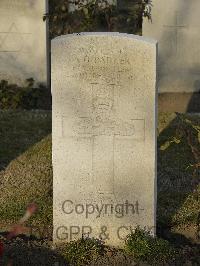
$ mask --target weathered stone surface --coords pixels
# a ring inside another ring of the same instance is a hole
[[[46,83],[47,77],[46,64],[47,60],[46,49],[46,24],[43,20],[43,16],[45,13],[45,0],[1,0],[0,3],[0,79],[8,80],[10,82],[21,84],[25,79],[33,77],[37,81]]]
[[[158,86],[160,92],[192,92],[200,90],[200,22],[199,18],[200,2],[199,0],[190,0],[192,1],[184,0],[152,0],[152,21],[144,19],[143,28],[143,35],[157,39],[159,43],[159,60],[158,64],[159,82]]]
[[[123,244],[122,238],[130,232],[130,226],[134,229],[137,224],[154,232],[155,220],[155,147],[155,140],[156,116],[155,112],[156,100],[156,42],[142,37],[132,35],[115,33],[91,33],[87,34],[77,34],[58,37],[52,41],[52,85],[53,107],[53,157],[54,179],[54,242],[62,240],[69,241],[91,231],[91,236],[104,238],[108,233],[110,238],[105,242],[115,245]],[[105,225],[108,231],[103,233]]]

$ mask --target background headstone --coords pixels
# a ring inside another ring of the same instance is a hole
[[[4,79],[12,83],[22,84],[27,78],[34,78],[38,82],[46,83],[47,79],[47,72],[46,31],[46,24],[43,20],[43,16],[46,12],[45,5],[46,5],[45,0],[1,0],[0,3],[0,80]]]
[[[138,225],[154,232],[156,207],[155,206],[155,178],[156,174],[155,162],[156,136],[155,138],[156,118],[155,110],[156,102],[156,42],[142,37],[132,35],[115,33],[91,33],[87,34],[76,34],[59,37],[52,41],[52,82],[53,112],[53,160],[54,182],[54,241],[64,240],[68,241],[81,236],[85,233],[89,233],[92,227],[91,236],[103,237],[105,225],[110,238],[105,242],[115,245],[120,245],[121,239],[130,232],[130,225],[133,229]],[[100,208],[104,206],[102,212],[98,217],[97,209],[93,209],[97,204]],[[87,217],[85,208],[88,203],[89,212],[95,212]]]
[[[152,0],[152,21],[151,21],[144,17],[143,30],[143,36],[155,38],[158,42],[159,52],[158,69],[159,79],[158,84],[159,92],[194,92],[200,90],[200,22],[199,18],[200,2],[199,0],[190,0],[192,1],[184,0]]]

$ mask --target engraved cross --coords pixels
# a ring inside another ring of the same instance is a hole
[[[115,169],[116,153],[116,141],[121,140],[129,140],[144,141],[144,133],[145,123],[144,119],[132,119],[124,120],[116,117],[113,111],[114,107],[114,90],[115,84],[106,84],[110,87],[109,92],[99,93],[99,85],[97,88],[92,94],[92,107],[91,116],[77,117],[76,120],[72,122],[71,126],[72,130],[70,134],[73,137],[88,139],[91,143],[92,147],[92,171],[93,181],[97,189],[100,194],[114,194]],[[70,124],[63,118],[63,129],[65,129],[64,122]],[[63,135],[65,138],[65,130],[63,130]]]
[[[175,24],[173,25],[163,25],[163,27],[168,28],[174,31],[175,35],[175,51],[177,55],[178,49],[178,38],[179,30],[183,29],[184,28],[188,26],[186,25],[180,25],[179,22],[179,13],[177,10],[175,13]]]

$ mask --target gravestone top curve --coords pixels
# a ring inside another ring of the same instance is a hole
[[[136,35],[126,33],[112,32],[82,32],[80,33],[76,33],[64,35],[61,35],[53,39],[52,42],[53,43],[60,40],[69,38],[85,36],[96,36],[98,37],[103,36],[107,37],[109,36],[113,37],[128,38],[136,40],[143,42],[151,43],[155,45],[156,43],[157,45],[157,40],[156,40],[152,38]]]

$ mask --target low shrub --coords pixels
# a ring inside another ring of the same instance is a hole
[[[70,265],[74,265],[78,266],[87,265],[98,258],[99,256],[103,256],[105,253],[105,247],[102,241],[98,239],[92,238],[81,238],[80,240],[74,241],[69,242],[69,243],[62,247],[62,254],[66,260],[67,260]]]
[[[27,110],[36,109],[42,109],[46,110],[51,109],[51,95],[50,90],[46,88],[43,84],[40,84],[36,86],[34,80],[31,78],[25,81],[25,85],[24,86],[20,86],[15,84],[9,84],[8,81],[2,80],[0,82],[0,109],[23,109]]]
[[[131,233],[127,238],[125,245],[125,250],[129,255],[133,255],[135,260],[146,262],[151,265],[163,265],[164,263],[168,263],[176,260],[179,256],[179,250],[171,246],[169,242],[168,241],[161,238],[153,237],[150,234],[150,233],[140,229],[141,228],[136,228],[135,232]]]

